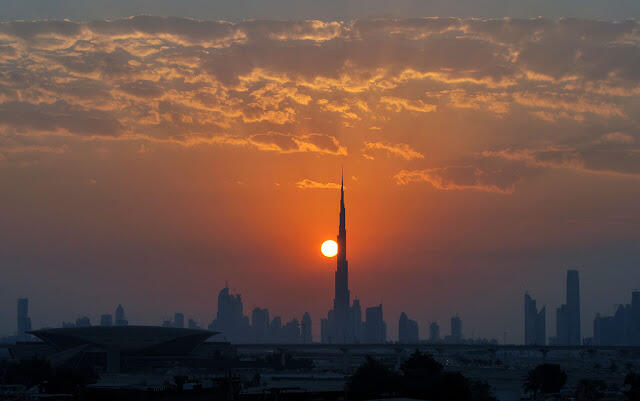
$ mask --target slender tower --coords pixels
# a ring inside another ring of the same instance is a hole
[[[348,262],[346,256],[346,231],[344,193],[343,177],[342,176],[341,183],[340,218],[339,229],[337,239],[338,248],[337,261],[337,269],[335,273],[335,291],[334,304],[336,340],[340,342],[347,342],[351,336],[348,329],[349,325],[348,323],[350,302],[350,294],[348,284]]]

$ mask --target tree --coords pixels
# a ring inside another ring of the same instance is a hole
[[[347,382],[347,391],[351,399],[366,399],[395,394],[400,390],[400,380],[399,376],[377,360],[367,357],[365,362],[356,371]]]
[[[606,390],[606,384],[603,380],[582,379],[578,384],[575,395],[577,401],[596,401],[601,399],[604,395],[604,390]]]
[[[542,364],[530,371],[529,371],[523,387],[525,391],[532,393],[535,400],[539,392],[546,394],[559,392],[565,384],[567,379],[566,373],[562,370],[558,364]]]
[[[640,374],[630,373],[626,375],[624,385],[628,388],[624,393],[629,401],[640,401]]]

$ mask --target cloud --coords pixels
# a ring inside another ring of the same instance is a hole
[[[309,134],[296,136],[278,133],[268,133],[266,134],[258,134],[252,135],[249,139],[250,144],[261,150],[283,153],[310,152],[331,155],[347,155],[347,151],[346,147],[342,146],[336,138],[328,135],[320,134]]]
[[[336,183],[324,183],[311,180],[306,178],[297,182],[296,181],[296,186],[301,189],[340,189],[340,184]]]
[[[406,160],[421,159],[425,157],[420,153],[411,148],[408,144],[400,143],[396,144],[392,144],[384,142],[365,142],[364,150],[385,150],[388,154],[400,157]]]
[[[435,188],[441,190],[474,190],[504,194],[512,194],[519,179],[507,172],[501,171],[491,171],[483,170],[473,166],[451,166],[420,170],[401,170],[394,177],[398,185],[407,185],[411,183],[424,182],[431,184]]]

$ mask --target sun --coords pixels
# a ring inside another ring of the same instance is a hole
[[[338,251],[338,245],[335,241],[331,240],[327,240],[322,243],[321,247],[321,251],[324,256],[329,257],[333,257],[337,255]]]

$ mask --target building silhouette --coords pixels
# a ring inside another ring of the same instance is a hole
[[[365,314],[366,318],[364,326],[364,343],[381,344],[386,342],[386,323],[384,322],[383,315],[382,304],[367,308]]]
[[[125,314],[124,309],[121,304],[119,304],[115,312],[115,325],[118,326],[126,326],[128,325],[128,321]]]
[[[429,341],[433,343],[441,341],[440,340],[440,328],[437,322],[432,322],[429,327]]]
[[[249,318],[243,314],[243,306],[241,294],[232,295],[227,285],[219,292],[218,299],[218,308],[216,317],[209,326],[209,330],[220,332],[225,339],[232,342],[246,342],[250,341],[249,328],[250,330]]]
[[[463,335],[462,334],[462,322],[460,317],[456,315],[456,316],[452,317],[450,321],[450,335],[445,337],[445,342],[450,343],[457,344],[462,342]]]
[[[418,324],[416,321],[409,319],[406,313],[402,312],[399,319],[398,328],[398,342],[404,344],[417,344],[419,341],[419,329]]]
[[[524,294],[524,324],[525,328],[524,333],[524,345],[546,345],[546,307],[544,307],[538,311],[535,300],[527,293]]]
[[[102,314],[100,320],[100,326],[112,326],[113,324],[112,314]]]
[[[174,314],[174,322],[173,327],[180,328],[184,328],[184,316],[183,314],[178,312]]]
[[[346,214],[344,194],[344,180],[342,175],[341,181],[339,219],[339,225],[337,239],[338,248],[337,261],[334,282],[334,293],[333,308],[328,312],[327,317],[321,320],[321,342],[326,343],[360,343],[371,339],[367,323],[362,323],[362,309],[358,299],[354,299],[351,305],[348,275],[347,245],[346,230]],[[384,325],[386,333],[386,324],[382,320],[378,326]],[[384,336],[376,335],[376,339],[386,338],[386,334]]]
[[[567,270],[566,293],[566,303],[557,308],[556,313],[556,336],[551,343],[557,345],[581,345],[580,322],[580,307],[579,284],[579,276],[577,270]]]
[[[30,337],[30,335],[26,333],[31,330],[31,320],[29,316],[28,309],[29,303],[28,298],[21,298],[17,300],[17,333],[16,333],[18,341],[27,341]]]
[[[193,318],[190,318],[188,321],[188,328],[191,329],[200,329],[200,327],[197,323]]]
[[[304,344],[310,344],[313,342],[312,329],[312,320],[308,312],[305,313],[302,318],[301,323],[301,342]]]
[[[598,313],[593,323],[593,345],[620,346],[635,346],[640,345],[640,291],[632,291],[632,297],[631,304],[622,305],[618,305],[613,316],[602,316]]]
[[[76,318],[75,327],[90,327],[91,325],[89,317],[85,316]]]

